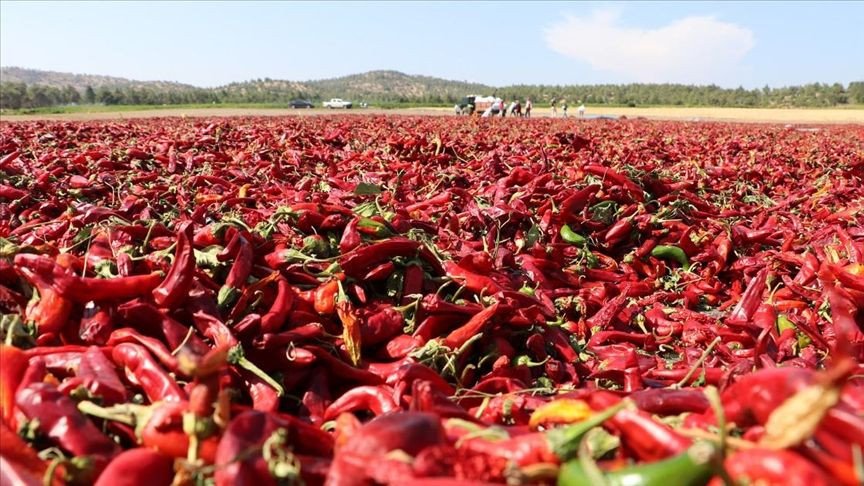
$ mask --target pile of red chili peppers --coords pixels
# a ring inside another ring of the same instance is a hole
[[[0,475],[4,484],[192,485],[275,484],[489,484],[632,485],[711,484],[856,485],[864,479],[864,128],[832,127],[810,130],[776,126],[632,121],[519,120],[344,116],[277,119],[160,119],[124,122],[33,122],[0,124]]]

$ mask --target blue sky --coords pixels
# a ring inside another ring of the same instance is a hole
[[[519,83],[575,84],[611,82],[678,82],[753,87],[864,80],[864,2],[833,3],[769,2],[572,3],[556,2],[333,3],[131,2],[23,2],[4,0],[0,4],[0,65],[110,75],[147,80],[169,80],[207,86],[262,77],[297,80],[317,79],[378,69],[385,69],[500,85]]]

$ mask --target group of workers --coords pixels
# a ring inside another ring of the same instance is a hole
[[[556,117],[558,113],[557,108],[558,100],[554,98],[550,102],[551,109],[553,118]],[[563,99],[560,101],[562,110],[562,115],[565,119],[567,116],[568,105],[566,99]],[[578,114],[580,118],[584,117],[586,109],[584,103],[580,103],[580,105],[577,109]]]
[[[513,100],[508,106],[503,99],[498,98],[483,112],[482,117],[488,117],[496,113],[502,117],[506,117],[509,112],[510,116],[530,118],[533,105],[530,98],[526,99],[523,114],[523,108],[521,102],[518,100]]]
[[[522,103],[518,100],[512,100],[508,106],[502,98],[495,98],[495,100],[485,109],[481,115],[483,117],[497,116],[505,117],[508,113],[514,117],[519,117],[530,118],[533,105],[531,99],[527,98],[524,105],[524,113]],[[558,112],[559,100],[553,98],[550,102],[552,117],[558,117]],[[566,98],[559,101],[562,112],[562,117],[567,118],[568,105]],[[581,104],[577,109],[579,117],[584,117],[586,109],[585,104]],[[462,114],[463,110],[458,104],[455,108],[457,114]]]

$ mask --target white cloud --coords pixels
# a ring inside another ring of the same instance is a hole
[[[682,18],[662,27],[647,30],[620,25],[618,12],[596,11],[589,17],[567,16],[564,20],[545,29],[545,40],[550,48],[566,56],[587,62],[596,69],[616,73],[634,81],[649,82],[714,83],[733,79],[740,70],[740,61],[754,45],[753,33],[748,29],[707,16],[694,16]]]

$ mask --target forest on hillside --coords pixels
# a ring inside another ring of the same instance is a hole
[[[677,84],[517,85],[496,88],[483,84],[404,74],[394,71],[376,71],[324,80],[302,82],[267,79],[258,79],[210,88],[203,88],[178,83],[137,81],[101,76],[80,75],[4,67],[0,81],[0,109],[22,109],[81,104],[122,105],[162,105],[243,103],[284,104],[299,98],[317,102],[335,97],[373,104],[394,104],[407,103],[433,105],[451,104],[468,94],[496,95],[506,99],[529,98],[537,105],[548,104],[552,99],[595,105],[649,106],[653,105],[743,107],[829,107],[864,103],[864,82],[840,83],[814,83],[798,86],[730,89],[713,85],[701,86]]]

